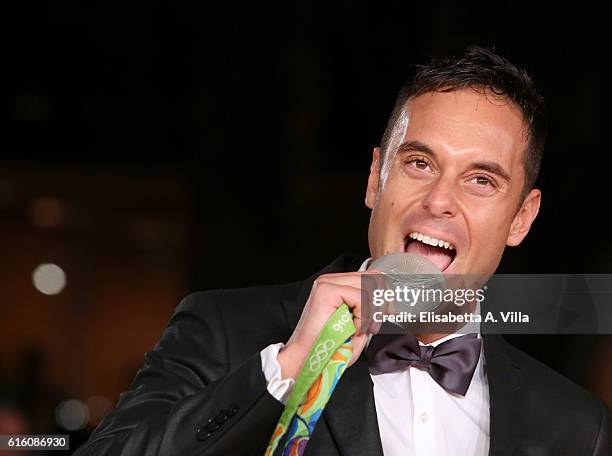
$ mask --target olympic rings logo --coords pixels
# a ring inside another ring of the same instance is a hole
[[[334,346],[333,340],[329,339],[316,345],[312,354],[309,359],[309,367],[311,371],[316,371],[320,369],[323,362],[330,356],[330,351]]]

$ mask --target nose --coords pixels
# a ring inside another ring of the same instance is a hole
[[[422,201],[422,207],[430,214],[435,217],[442,218],[447,218],[454,217],[457,212],[457,208],[452,184],[442,178],[439,178],[431,184],[432,185]]]

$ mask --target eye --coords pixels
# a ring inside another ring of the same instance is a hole
[[[406,161],[407,164],[417,169],[422,170],[427,170],[430,166],[428,162],[423,158],[418,157],[416,158],[412,158]]]
[[[414,161],[414,164],[417,168],[422,169],[426,169],[428,165],[425,161],[418,159]]]
[[[491,179],[486,176],[477,176],[473,178],[473,180],[476,184],[484,186],[491,185],[493,185],[493,183]]]
[[[469,184],[468,187],[475,194],[482,196],[491,196],[500,190],[495,179],[486,175],[476,175],[469,178],[467,182]]]

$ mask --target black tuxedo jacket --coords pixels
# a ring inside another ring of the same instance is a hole
[[[145,355],[145,364],[138,372],[128,391],[121,394],[116,409],[102,421],[87,443],[76,452],[77,456],[230,455],[262,455],[284,407],[267,392],[259,351],[270,344],[288,340],[300,316],[314,280],[319,274],[357,270],[361,262],[355,258],[343,256],[307,281],[283,285],[194,293],[180,303],[157,345]],[[490,393],[490,455],[556,456],[561,455],[612,455],[610,416],[605,406],[587,392],[506,342],[500,336],[484,335],[483,340]],[[307,455],[383,455],[382,451],[371,380],[363,355],[342,377],[316,427],[306,451]]]

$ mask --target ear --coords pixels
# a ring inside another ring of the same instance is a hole
[[[541,192],[537,189],[532,189],[524,200],[519,210],[515,216],[511,226],[507,241],[507,246],[518,246],[522,241],[530,230],[531,226],[539,211],[541,200]]]
[[[366,192],[365,200],[365,204],[369,209],[373,209],[376,201],[379,190],[380,178],[380,148],[376,146],[373,150],[372,159]]]

